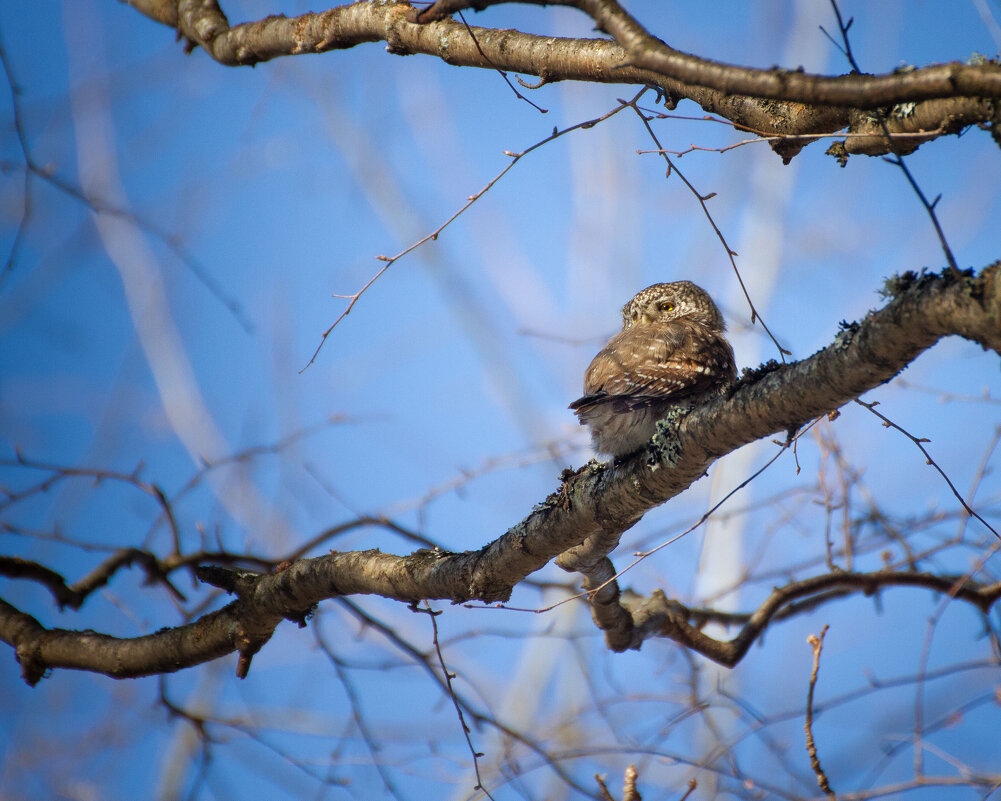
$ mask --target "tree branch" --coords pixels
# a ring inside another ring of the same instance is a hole
[[[440,2],[420,12],[405,1],[364,0],[290,18],[280,15],[232,26],[215,0],[123,0],[142,13],[177,30],[192,48],[198,45],[220,64],[245,67],[275,58],[350,48],[366,42],[385,41],[389,52],[397,55],[426,54],[454,65],[515,72],[539,77],[543,83],[566,80],[658,86],[672,109],[680,99],[688,99],[746,129],[768,135],[801,136],[843,130],[874,134],[852,144],[840,153],[884,154],[891,151],[884,136],[875,135],[869,111],[904,104],[890,133],[927,131],[929,139],[956,132],[969,124],[998,124],[1001,89],[1001,65],[991,62],[968,64],[953,62],[883,75],[848,75],[828,77],[784,69],[761,70],[722,63],[677,51],[651,35],[613,0],[515,0],[532,4],[573,6],[588,14],[615,40],[561,38],[465,25],[446,16],[469,7],[478,10],[512,0],[475,0]],[[801,139],[788,146],[772,145],[783,158],[790,158],[807,143]],[[905,147],[921,144],[912,137]]]
[[[560,0],[560,4],[577,7],[593,18],[598,26],[616,39],[626,50],[630,64],[686,83],[716,89],[727,93],[810,104],[871,109],[908,102],[960,96],[1001,97],[1001,66],[994,64],[970,65],[954,62],[884,75],[868,75],[854,74],[831,77],[812,75],[796,70],[761,70],[734,66],[697,57],[674,49],[650,34],[614,0]]]
[[[319,601],[342,595],[373,594],[410,603],[428,599],[493,602],[506,600],[519,582],[563,552],[587,542],[593,569],[608,568],[602,560],[618,543],[620,536],[648,511],[679,494],[700,478],[715,459],[759,438],[794,429],[892,378],[920,353],[945,336],[957,334],[1001,354],[1001,261],[979,273],[906,274],[887,282],[888,303],[859,322],[844,326],[831,345],[805,360],[781,366],[773,364],[746,374],[727,397],[708,403],[683,418],[663,421],[647,449],[616,465],[592,462],[564,478],[561,487],[506,533],[476,552],[454,553],[426,548],[404,557],[373,551],[338,553],[298,561],[275,574],[263,575],[212,569],[212,583],[238,593],[239,600],[188,625],[128,641],[88,632],[46,631],[36,620],[6,604],[0,605],[0,638],[14,646],[26,680],[33,685],[53,666],[91,670],[120,677],[178,670],[238,650],[244,667],[284,617],[300,622]],[[671,636],[725,663],[742,655],[754,637],[743,634],[727,653],[707,642],[697,629],[680,625],[676,614],[654,625],[647,610],[626,604],[634,632],[614,647],[637,647],[651,632]],[[616,585],[598,599],[606,606],[601,615],[623,619]],[[794,592],[766,613],[761,628],[784,602],[799,596]],[[751,621],[763,619],[761,609]]]
[[[887,570],[870,573],[833,572],[790,583],[783,587],[774,589],[760,607],[751,614],[733,615],[723,619],[728,623],[744,621],[738,635],[727,641],[716,640],[702,632],[700,626],[719,616],[690,610],[683,605],[669,599],[659,589],[646,598],[629,592],[623,594],[623,603],[632,615],[634,626],[634,648],[650,637],[666,637],[694,650],[722,665],[732,667],[738,663],[768,626],[797,600],[804,599],[800,612],[814,607],[808,600],[819,597],[827,600],[858,592],[871,595],[887,587],[922,587],[969,603],[985,614],[1001,597],[1001,582],[984,585],[954,577],[915,572],[899,572]]]
[[[168,578],[170,569],[149,552],[134,548],[124,548],[117,551],[81,580],[70,586],[62,575],[44,566],[28,560],[14,557],[0,556],[0,575],[10,578],[22,578],[34,580],[48,588],[60,608],[79,609],[90,594],[108,584],[112,577],[119,569],[139,563],[145,571],[148,583],[162,583],[180,601],[185,601],[184,596]]]

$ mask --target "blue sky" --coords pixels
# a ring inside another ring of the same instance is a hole
[[[0,289],[0,457],[131,472],[175,495],[185,550],[205,541],[278,558],[324,529],[364,514],[386,514],[453,550],[477,549],[519,521],[555,487],[560,469],[592,456],[567,404],[578,396],[586,363],[618,325],[618,310],[640,287],[685,278],[703,285],[726,311],[739,368],[777,357],[774,346],[755,328],[720,244],[691,194],[665,171],[639,121],[628,112],[531,153],[439,237],[391,266],[339,325],[306,371],[322,334],[382,263],[442,224],[519,152],[560,128],[602,115],[637,87],[560,84],[525,93],[548,114],[520,102],[495,72],[454,68],[422,56],[394,58],[379,44],[239,69],[218,67],[198,49],[186,57],[171,32],[119,2],[77,0],[0,6],[0,36],[21,93],[22,123],[34,160],[61,180],[143,220],[141,227],[101,214],[36,177],[23,247]],[[690,152],[677,164],[710,202],[761,314],[795,359],[810,355],[875,306],[884,276],[945,263],[926,214],[898,170],[879,159],[852,158],[843,170],[813,144],[787,167],[761,143],[725,152]],[[565,746],[613,742],[601,720],[619,721],[622,746],[570,764],[584,784],[597,769],[617,775],[661,729],[689,667],[672,643],[648,643],[640,654],[607,654],[580,604],[542,615],[449,608],[439,621],[454,644],[447,650],[473,702]],[[290,749],[323,775],[329,765],[352,784],[325,797],[367,793],[383,785],[350,717],[350,694],[309,631],[285,626],[255,660],[250,679],[237,683],[231,659],[168,679],[169,691],[227,719],[253,720],[272,749],[229,726],[202,791],[208,797],[257,791],[290,798],[317,793],[316,781],[275,754]],[[28,690],[10,653],[0,660],[2,793],[46,796],[87,785],[113,797],[167,790],[168,765],[184,764],[185,728],[156,707],[156,679],[125,682],[63,672]],[[691,534],[626,575],[639,593],[660,587],[692,603],[718,590],[747,559],[763,574],[822,556],[824,516],[809,499],[819,476],[835,473],[829,452],[804,437],[798,474],[787,456],[730,504],[713,543]],[[883,676],[914,672],[937,600],[900,589],[780,626],[725,680],[766,715],[802,708],[810,656],[803,637],[830,622],[822,698],[865,685],[868,670]],[[333,602],[314,625],[335,642],[373,729],[390,744],[390,770],[408,798],[470,794],[470,762],[451,708],[422,671]],[[922,356],[895,382],[867,396],[905,429],[930,438],[934,456],[964,493],[972,487],[999,418],[998,357],[954,339]],[[167,553],[171,542],[153,501],[127,484],[72,479],[4,510],[0,551],[40,561],[77,579],[115,547],[143,545]],[[835,27],[828,3],[671,3],[649,1],[629,9],[674,47],[732,63],[840,73],[848,66],[817,26]],[[998,3],[887,2],[842,4],[860,64],[871,72],[997,52]],[[924,146],[907,160],[938,212],[960,265],[978,269],[999,256],[1001,161],[988,133],[974,130]],[[857,476],[853,498],[906,520],[940,513],[942,527],[957,528],[956,500],[911,444],[858,407],[827,428]],[[132,636],[181,622],[184,613],[137,575],[123,574],[78,612],[59,613],[44,592],[26,582],[4,581],[3,596],[46,624]],[[873,731],[872,751],[910,730],[913,687],[899,698],[839,707],[823,719],[825,740],[846,788],[869,768],[856,742],[862,721]],[[628,532],[615,562],[681,531],[772,453],[766,442],[725,458],[711,476]],[[21,215],[24,178],[8,94],[2,94],[0,245],[9,249]],[[471,23],[571,36],[593,36],[586,19],[565,9],[499,8],[467,17]],[[990,655],[978,617],[952,608],[934,632],[931,664]],[[667,148],[720,147],[743,138],[712,122],[674,118],[655,123]],[[982,705],[941,738],[976,766],[998,709]],[[427,620],[396,604],[363,598],[358,604],[424,650],[431,646]],[[931,708],[946,711],[990,686],[989,672],[971,670],[969,681],[927,685]],[[91,751],[67,749],[45,773],[29,766],[30,743],[50,743],[53,729],[90,737]],[[388,532],[364,527],[318,549],[409,551],[413,546]],[[302,2],[226,4],[231,21],[307,11]],[[965,571],[983,541],[971,525],[971,545],[942,554],[936,569]],[[562,797],[565,787],[540,768],[523,779],[528,797]],[[640,774],[665,787],[684,787],[685,770],[655,759]],[[4,464],[0,484],[16,492],[47,473]],[[193,490],[181,492],[204,465],[256,446],[267,452],[209,471]],[[512,604],[534,608],[559,599],[560,590],[518,589]],[[747,609],[771,589],[764,580],[720,602]],[[694,724],[659,743],[676,753],[707,735]],[[998,484],[988,473],[978,494],[996,519]],[[489,728],[473,734],[492,760],[503,750]],[[754,739],[744,746],[748,766],[768,764]],[[616,690],[633,703],[588,705]],[[517,797],[520,779],[500,786],[498,797]],[[883,776],[909,775],[908,754]],[[566,584],[567,576],[550,567],[537,578]],[[796,720],[775,736],[799,738]],[[703,116],[684,101],[676,115]],[[809,778],[804,757],[788,758]],[[722,712],[722,729],[742,725]],[[87,548],[52,542],[57,534]]]

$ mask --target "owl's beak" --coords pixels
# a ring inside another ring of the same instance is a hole
[[[642,323],[647,324],[653,323],[656,319],[647,312],[643,312],[640,319]]]

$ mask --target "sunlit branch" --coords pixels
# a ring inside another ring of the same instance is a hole
[[[173,671],[238,650],[241,674],[283,618],[301,623],[323,599],[369,593],[413,604],[426,599],[505,601],[516,585],[564,551],[592,537],[611,546],[648,511],[687,490],[717,458],[745,444],[780,431],[794,430],[885,382],[944,335],[959,334],[1001,354],[1001,262],[985,268],[980,275],[901,275],[892,284],[893,298],[886,306],[844,329],[827,348],[802,361],[748,372],[728,396],[704,405],[680,420],[663,421],[647,449],[615,465],[592,463],[564,478],[561,488],[535,507],[521,523],[479,550],[459,554],[428,548],[403,557],[372,550],[338,553],[283,564],[277,573],[263,575],[205,566],[198,569],[199,579],[236,594],[239,600],[188,625],[129,640],[94,633],[44,629],[38,621],[5,603],[0,608],[0,638],[14,646],[26,680],[34,684],[51,668],[62,667],[96,671],[119,677]],[[886,571],[874,574],[830,574],[777,589],[734,641],[719,644],[691,625],[663,595],[639,602],[622,601],[634,620],[636,647],[648,636],[668,636],[725,664],[735,664],[782,606],[823,589],[848,585],[864,589],[905,584],[937,588],[943,577],[910,576]],[[951,592],[986,609],[996,602],[1000,588],[972,587],[967,583]]]
[[[577,7],[614,39],[571,39],[471,26],[448,15],[516,0],[478,0],[440,2],[422,10],[401,1],[364,0],[294,17],[275,16],[232,26],[215,0],[178,5],[177,0],[128,0],[129,4],[150,17],[177,30],[190,47],[199,46],[221,65],[245,66],[280,57],[321,53],[384,40],[390,53],[405,55],[420,53],[445,60],[449,64],[538,76],[538,85],[565,80],[658,86],[674,105],[684,97],[735,122],[776,134],[796,135],[833,132],[865,121],[852,112],[917,103],[909,117],[930,133],[945,126],[950,134],[972,124],[996,125],[996,109],[990,99],[1001,97],[1001,66],[992,62],[977,64],[947,63],[881,75],[820,76],[782,68],[763,70],[722,63],[675,50],[654,36],[613,0],[520,0],[516,2]],[[884,153],[876,139],[854,152]],[[796,154],[803,144],[795,143],[778,153],[787,160]]]

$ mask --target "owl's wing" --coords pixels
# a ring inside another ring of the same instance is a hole
[[[684,398],[699,393],[723,382],[732,381],[735,373],[732,350],[723,338],[700,327],[676,322],[671,324],[634,327],[620,333],[595,357],[585,375],[585,395],[569,406],[575,410],[610,402],[630,408],[650,402]]]

